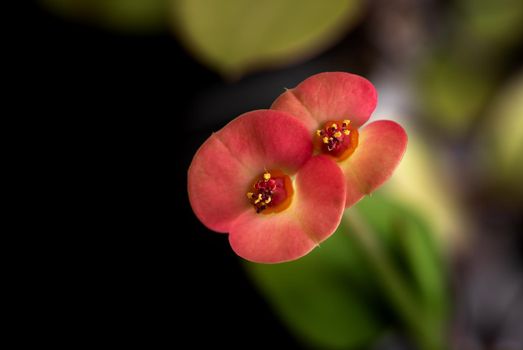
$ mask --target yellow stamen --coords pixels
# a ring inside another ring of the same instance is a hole
[[[338,132],[334,133],[334,137],[339,138],[343,135],[342,134],[340,131],[336,131]]]
[[[316,132],[317,136],[322,136],[322,132],[323,134],[322,130],[317,130]]]
[[[323,139],[323,143],[327,144],[329,142],[329,138],[328,137],[324,137]]]
[[[344,130],[344,132],[343,130],[344,134],[348,136],[350,133],[350,131],[348,130]]]
[[[265,172],[263,175],[264,180],[267,181],[271,178],[271,174],[269,172]]]
[[[331,125],[331,129],[332,127],[335,131],[338,127],[339,126],[335,123],[334,123]]]
[[[252,198],[254,194],[253,192],[249,192],[245,195],[247,195],[248,199],[252,199]]]
[[[255,200],[254,204],[258,204],[262,199],[262,194],[258,194],[258,198]]]
[[[343,124],[348,125],[350,124],[350,120],[345,120],[344,119]]]
[[[267,200],[265,200],[265,203],[268,204],[271,202],[272,198],[269,196]]]

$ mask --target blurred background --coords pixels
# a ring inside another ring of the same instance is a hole
[[[114,187],[105,204],[94,215],[111,218],[110,204],[149,196],[155,212],[139,235],[120,233],[101,249],[106,257],[115,251],[131,259],[114,258],[92,292],[105,307],[92,305],[99,315],[94,323],[79,333],[76,342],[96,343],[105,336],[115,345],[122,339],[175,346],[185,341],[197,347],[210,341],[217,347],[308,349],[474,349],[523,350],[523,2],[519,0],[133,0],[42,0],[29,3],[30,40],[23,43],[29,50],[27,72],[20,76],[34,96],[33,105],[69,119],[72,132],[77,127],[95,131],[81,151],[87,158],[91,149],[108,146],[102,160],[90,160],[99,167],[85,169],[85,173]],[[207,137],[238,115],[254,109],[268,108],[276,96],[309,76],[324,71],[346,71],[367,77],[378,89],[379,104],[371,120],[392,119],[404,125],[410,138],[404,160],[388,184],[347,212],[360,220],[344,222],[326,243],[302,260],[278,265],[258,265],[243,261],[232,253],[226,237],[207,230],[192,213],[186,193],[186,172],[194,154]],[[354,232],[372,237],[380,258],[372,257]],[[134,177],[135,184],[124,183],[108,170],[123,168]],[[72,309],[75,314],[94,313],[87,307]],[[132,330],[116,327],[121,323],[132,324]],[[148,220],[138,215],[131,222]]]

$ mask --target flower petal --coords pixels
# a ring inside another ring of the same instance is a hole
[[[309,159],[312,153],[312,147],[309,133],[303,124],[285,112],[270,110],[259,110],[246,113],[235,119],[219,131],[216,135],[230,151],[231,155],[235,157],[257,176],[262,173],[265,168],[277,168],[288,174],[293,174]]]
[[[334,232],[338,226],[344,209],[345,199],[345,180],[341,171],[337,164],[326,156],[317,156],[312,158],[298,171],[295,182],[295,192],[292,205],[286,210],[277,214],[265,215],[260,215],[252,211],[245,211],[231,227],[229,241],[234,251],[240,256],[250,261],[265,263],[274,263],[294,260],[305,255]]]
[[[296,201],[295,214],[299,219],[305,229],[316,243],[320,243],[326,239],[337,229],[343,213],[346,193],[344,176],[338,165],[329,156],[321,155],[313,158],[298,172],[296,180],[296,190],[297,194]]]
[[[300,83],[296,88],[288,90],[277,98],[271,107],[273,109],[289,112],[306,123],[310,131],[314,131],[329,120],[338,120],[349,119],[356,128],[363,125],[369,118],[376,106],[377,100],[377,93],[373,85],[366,79],[357,75],[341,72],[328,72],[314,75]]]
[[[359,201],[363,196],[372,192],[380,186],[390,177],[402,158],[406,149],[407,143],[407,135],[402,127],[395,122],[388,120],[382,120],[380,121],[372,122],[362,129],[360,129],[359,144],[354,153],[346,160],[339,164],[344,171],[347,182],[347,192],[346,207],[349,207]]]
[[[200,148],[194,157],[188,172],[188,187],[189,199],[194,212],[200,221],[210,229],[219,232],[228,232],[231,223],[243,212],[252,208],[246,199],[245,195],[247,183],[252,180],[254,175],[249,172],[238,159],[231,155],[230,151],[214,133]]]
[[[295,173],[300,166],[310,158],[312,151],[309,133],[301,122],[283,112],[267,110],[260,110],[247,113],[235,119],[209,138],[200,148],[195,155],[188,172],[188,183],[189,199],[196,216],[210,229],[220,232],[228,232],[233,221],[245,211],[254,211],[246,197],[246,193],[255,178],[261,175],[265,169],[279,168],[289,174]]]

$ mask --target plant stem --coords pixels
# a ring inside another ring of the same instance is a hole
[[[351,208],[350,212],[346,211],[344,215],[344,220],[347,226],[351,228],[350,235],[356,239],[377,274],[379,282],[386,292],[385,294],[391,304],[413,336],[420,349],[425,350],[444,350],[443,341],[440,336],[430,323],[425,322],[420,315],[423,311],[423,309],[410,289],[409,289],[393,261],[389,257],[386,253],[382,244],[376,234],[357,210],[356,208]]]

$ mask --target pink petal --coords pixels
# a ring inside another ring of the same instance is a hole
[[[188,185],[189,199],[194,212],[201,222],[212,230],[219,232],[228,232],[231,223],[244,211],[252,208],[246,199],[245,194],[247,187],[247,183],[253,179],[254,175],[247,170],[238,159],[231,155],[230,151],[214,133],[200,148],[194,157],[188,172]]]
[[[209,138],[200,148],[195,155],[188,172],[188,183],[189,199],[196,216],[210,229],[220,232],[228,232],[233,221],[245,211],[255,211],[245,196],[255,178],[260,176],[265,170],[277,168],[291,175],[311,156],[312,150],[309,133],[301,122],[282,112],[267,110],[260,110],[247,113],[235,119]]]
[[[257,214],[253,211],[245,211],[231,227],[229,239],[233,250],[240,256],[250,261],[265,263],[274,263],[294,260],[305,255],[334,232],[339,224],[344,209],[345,199],[345,180],[339,166],[326,156],[317,156],[310,159],[298,172],[295,181],[295,193],[291,206],[281,213],[266,215]]]
[[[402,127],[393,121],[385,120],[373,122],[360,130],[359,144],[354,153],[346,160],[339,164],[344,171],[347,182],[347,194],[346,207],[350,207],[361,199],[364,195],[369,194],[379,187],[390,177],[402,158],[406,149],[407,143],[407,135]]]
[[[232,121],[216,134],[223,143],[229,150],[231,155],[235,157],[257,176],[262,174],[265,169],[277,168],[288,174],[293,174],[309,159],[312,153],[312,147],[309,133],[303,124],[285,112],[270,110],[258,110],[243,114]]]
[[[306,123],[311,132],[321,127],[326,121],[349,119],[356,128],[363,125],[369,118],[376,106],[377,100],[377,93],[373,85],[366,79],[357,75],[341,72],[328,72],[314,75],[300,83],[296,88],[288,90],[277,98],[270,108],[288,112]]]

